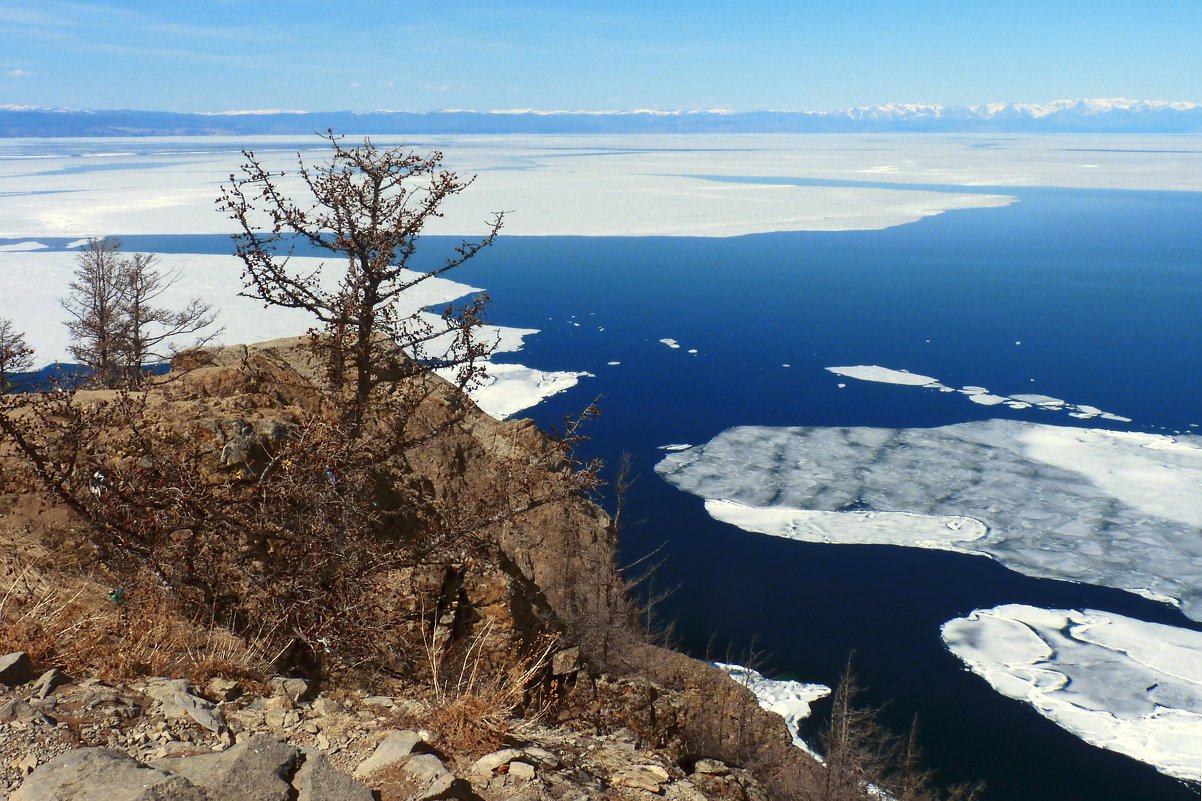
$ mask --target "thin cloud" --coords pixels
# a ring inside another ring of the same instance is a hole
[[[34,75],[35,73],[31,71],[24,70],[20,68],[16,68],[5,72],[4,75],[11,77],[26,77]]]

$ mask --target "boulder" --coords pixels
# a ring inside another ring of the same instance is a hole
[[[297,792],[296,801],[373,801],[373,793],[369,788],[334,768],[324,754],[317,750],[305,749],[302,754],[304,760],[294,777],[292,783]]]
[[[15,685],[25,684],[33,679],[35,675],[32,665],[27,655],[23,652],[18,651],[0,657],[0,684]]]
[[[295,797],[290,781],[303,757],[298,749],[277,737],[269,734],[258,734],[221,753],[155,760],[155,765],[208,790],[214,798],[226,801],[287,801]]]
[[[12,797],[12,801],[217,801],[210,793],[184,777],[144,765],[120,751],[106,748],[83,748],[67,752],[34,770]]]

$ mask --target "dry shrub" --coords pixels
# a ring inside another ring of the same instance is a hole
[[[488,643],[493,632],[493,622],[489,620],[480,625],[467,641],[465,649],[452,647],[448,630],[438,625],[425,640],[424,645],[434,693],[434,705],[429,718],[429,725],[438,731],[447,747],[456,752],[484,753],[500,746],[519,712],[526,721],[539,719],[546,708],[533,699],[540,697],[539,688],[547,678],[551,655],[558,647],[559,637],[546,634],[531,646],[504,651],[504,664],[495,665],[496,652],[486,654]]]

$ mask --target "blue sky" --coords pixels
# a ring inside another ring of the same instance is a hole
[[[922,102],[952,105],[1112,97],[1202,102],[1202,4],[1199,0],[994,2],[890,1],[716,3],[705,0],[585,3],[508,0],[504,2],[229,0],[190,2],[0,0],[0,105],[211,111],[242,109],[354,110],[703,108],[825,110],[893,102]]]

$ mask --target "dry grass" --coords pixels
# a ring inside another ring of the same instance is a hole
[[[142,676],[186,676],[198,681],[217,675],[253,678],[269,670],[260,643],[241,638],[211,621],[186,620],[172,599],[149,584],[115,590],[88,576],[73,577],[19,565],[10,557],[0,568],[0,652],[25,651],[36,665],[57,667],[75,675],[90,675],[113,681]]]
[[[455,752],[482,753],[498,748],[512,727],[519,712],[528,720],[539,718],[544,710],[536,704],[534,709],[529,708],[532,692],[546,676],[552,654],[558,646],[558,636],[544,636],[534,646],[521,651],[511,651],[504,665],[485,664],[486,645],[493,634],[493,622],[489,620],[481,624],[468,641],[463,653],[454,653],[444,628],[436,626],[433,633],[424,640],[425,652],[432,679],[434,704],[428,722],[439,733],[444,744]]]

